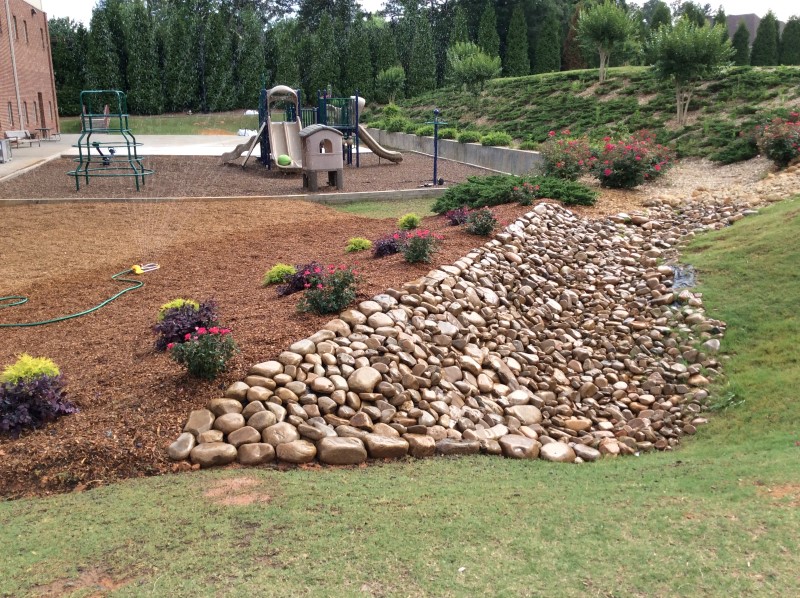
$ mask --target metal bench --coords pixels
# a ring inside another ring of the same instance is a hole
[[[21,143],[27,143],[30,148],[35,141],[40,146],[41,144],[40,139],[37,138],[35,134],[31,134],[28,130],[9,130],[4,132],[4,138],[16,147],[19,148]]]

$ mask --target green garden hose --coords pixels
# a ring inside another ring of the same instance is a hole
[[[121,276],[131,273],[140,273],[158,268],[152,264],[147,264],[152,268],[143,270],[144,266],[135,266],[113,275],[111,279],[118,282],[127,282],[133,284],[92,308],[72,314],[48,320],[36,322],[22,323],[0,324],[0,327],[31,327],[55,323],[84,316],[98,310],[107,305],[122,295],[128,292],[144,286],[144,282],[128,278],[121,278]],[[27,297],[19,296],[8,296],[4,297],[0,297],[0,308],[4,308],[22,305],[28,301]]]

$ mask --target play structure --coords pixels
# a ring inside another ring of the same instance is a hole
[[[126,94],[117,90],[89,90],[80,92],[82,132],[75,147],[79,148],[79,157],[74,160],[79,165],[67,174],[75,178],[76,191],[80,189],[81,177],[88,186],[91,177],[134,177],[137,192],[145,182],[145,176],[154,174],[153,170],[144,167],[137,148],[141,145],[130,130]]]
[[[313,192],[318,190],[318,173],[327,172],[329,185],[334,186],[339,190],[344,190],[343,171],[343,153],[337,150],[342,144],[343,133],[334,128],[319,124],[314,124],[304,128],[299,133],[301,141],[303,165],[303,187]]]
[[[304,168],[301,131],[312,125],[321,125],[340,132],[340,142],[343,161],[348,165],[360,166],[360,147],[362,143],[380,158],[396,163],[402,162],[402,153],[383,148],[359,123],[359,114],[365,105],[365,99],[356,95],[346,98],[333,98],[324,93],[319,93],[316,108],[301,108],[301,93],[287,86],[281,85],[261,90],[259,105],[259,129],[257,135],[221,156],[222,163],[233,163],[241,159],[240,165],[244,168],[256,146],[260,145],[260,162],[268,168],[291,173],[311,173]],[[316,175],[309,175],[307,182]]]

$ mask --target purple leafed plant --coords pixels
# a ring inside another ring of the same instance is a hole
[[[65,398],[63,375],[54,376],[42,375],[13,382],[0,383],[0,433],[7,433],[17,437],[24,428],[36,428],[63,415],[75,413],[79,410]]]
[[[197,308],[188,303],[176,308],[171,308],[165,311],[162,320],[153,325],[153,332],[159,336],[155,342],[155,348],[160,351],[165,351],[169,343],[179,343],[183,342],[187,333],[194,333],[196,329],[202,327],[209,328],[218,324],[217,306],[213,300],[207,300],[200,304]]]

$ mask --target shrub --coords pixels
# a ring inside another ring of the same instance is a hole
[[[159,308],[159,312],[157,318],[159,321],[163,320],[165,313],[169,310],[173,308],[178,308],[188,304],[192,306],[196,309],[199,309],[199,304],[196,300],[177,298],[164,304]]]
[[[294,293],[303,291],[310,276],[322,272],[322,266],[319,262],[312,261],[311,263],[296,266],[296,273],[286,278],[284,284],[277,287],[277,292],[279,296],[286,296]]]
[[[548,198],[560,201],[566,205],[583,205],[590,206],[595,204],[598,195],[596,191],[578,182],[554,177],[540,176],[529,178],[529,192],[532,199],[544,198]]]
[[[792,112],[788,119],[776,118],[769,123],[758,127],[756,133],[757,144],[762,153],[780,168],[785,167],[793,160],[800,157],[800,113]]]
[[[186,367],[188,373],[192,376],[204,379],[213,380],[227,368],[227,363],[237,350],[236,346],[229,329],[213,326],[209,328],[199,327],[192,333],[187,333],[181,343],[170,343],[167,347],[173,360]]]
[[[434,125],[426,125],[415,128],[415,135],[420,136],[434,136]]]
[[[537,141],[527,140],[521,143],[519,147],[522,150],[539,151],[540,145]]]
[[[481,141],[482,136],[479,132],[475,131],[466,130],[459,132],[457,138],[458,142],[463,143],[476,143]]]
[[[488,236],[492,234],[498,223],[492,211],[487,208],[482,208],[469,214],[466,225],[466,229],[469,233],[481,236]]]
[[[448,221],[451,226],[457,226],[466,223],[470,212],[469,208],[466,207],[456,208],[457,209],[450,210],[445,213],[445,217]]]
[[[159,336],[155,342],[155,350],[164,351],[170,343],[181,343],[187,334],[191,334],[198,328],[203,327],[208,328],[218,324],[217,306],[213,300],[200,303],[198,307],[191,303],[185,303],[179,307],[171,308],[165,311],[162,319],[153,326],[153,332]]]
[[[513,200],[524,206],[528,206],[536,199],[540,197],[539,193],[542,186],[525,181],[522,184],[513,188]]]
[[[399,229],[404,231],[416,229],[420,225],[421,219],[419,216],[413,213],[407,213],[399,218],[397,222]]]
[[[438,134],[439,138],[449,140],[456,139],[458,135],[458,131],[454,128],[440,128]]]
[[[298,311],[309,312],[320,314],[337,313],[353,302],[356,296],[359,279],[356,271],[351,267],[342,265],[338,267],[330,264],[325,271],[310,276],[305,286],[303,296],[298,304]]]
[[[419,262],[430,263],[432,259],[433,254],[438,251],[442,237],[433,234],[428,230],[416,230],[407,234],[402,244],[402,251],[406,262],[411,263],[417,263]]]
[[[503,147],[511,145],[513,138],[509,134],[501,132],[491,132],[481,137],[480,141],[483,146],[503,146]]]
[[[346,246],[345,251],[349,253],[362,251],[372,249],[372,242],[365,238],[357,237],[349,239]]]
[[[403,131],[404,133],[414,135],[418,126],[417,124],[407,119],[407,123]]]
[[[504,204],[513,202],[513,188],[522,184],[523,178],[512,175],[492,175],[488,176],[474,176],[468,177],[467,181],[450,187],[437,199],[432,208],[434,212],[441,214],[450,210],[466,206],[474,208]]]
[[[279,263],[266,272],[262,281],[262,286],[266,286],[274,284],[282,283],[290,276],[296,274],[296,267],[287,264]]]
[[[394,103],[390,103],[383,108],[383,117],[386,119],[400,116],[404,116],[403,115],[402,109]]]
[[[599,152],[597,156],[592,158],[590,169],[604,187],[630,189],[655,178],[664,173],[671,164],[672,158],[671,153],[664,146],[654,143],[654,137],[647,131],[640,131],[624,140],[613,143],[610,138],[604,138],[605,144]]]
[[[544,161],[544,174],[574,181],[587,171],[592,153],[588,139],[584,138],[569,138],[569,129],[564,129],[559,136],[555,131],[549,131],[549,138],[539,149]]]
[[[397,97],[401,95],[406,80],[405,71],[401,66],[393,66],[379,72],[376,77],[375,84],[376,92],[379,100],[390,102],[390,106],[394,102]]]
[[[398,231],[376,240],[373,246],[373,258],[381,258],[390,255],[396,254],[400,252],[407,233],[403,231]]]
[[[713,161],[719,162],[722,164],[730,164],[751,159],[757,156],[759,152],[758,146],[755,137],[751,135],[740,136],[723,148],[708,157]]]
[[[57,366],[51,360],[44,358],[35,358],[23,353],[18,359],[16,363],[6,368],[0,378],[0,432],[18,435],[24,428],[36,428],[60,416],[77,412],[77,408],[65,398],[64,381]]]
[[[388,132],[404,132],[409,125],[413,125],[405,117],[399,116],[393,116],[385,119],[385,130]]]
[[[0,383],[16,383],[22,380],[28,380],[38,376],[43,376],[56,377],[60,375],[59,369],[53,361],[47,358],[39,357],[33,357],[26,353],[19,355],[17,361],[13,364],[5,368],[0,376]]]

